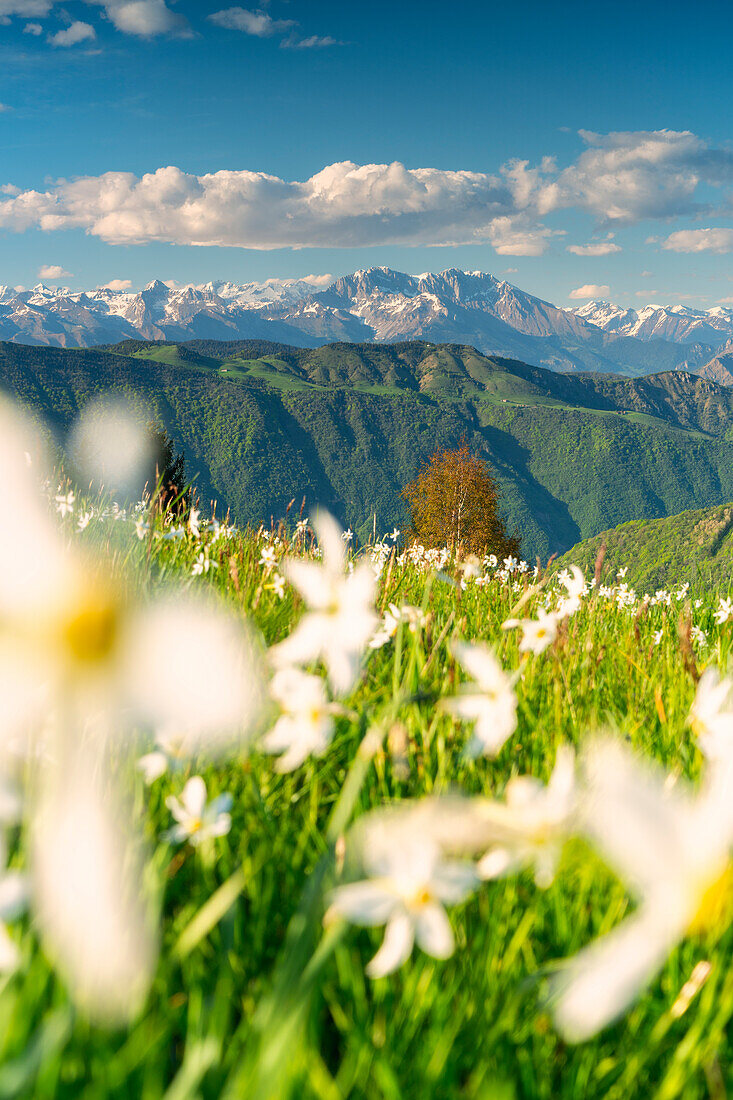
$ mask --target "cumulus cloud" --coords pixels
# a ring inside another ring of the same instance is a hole
[[[566,248],[568,252],[576,255],[588,257],[600,257],[611,254],[617,253],[622,251],[621,247],[611,240],[609,239],[603,241],[591,242],[585,245],[571,245]]]
[[[661,131],[604,135],[584,133],[585,148],[570,167],[561,168],[549,157],[532,166],[526,161],[510,161],[495,173],[406,167],[400,163],[359,165],[348,161],[330,165],[304,181],[292,181],[262,172],[222,170],[198,176],[167,166],[140,177],[124,171],[59,182],[40,191],[0,188],[0,227],[10,230],[78,228],[112,243],[140,244],[155,241],[206,246],[213,245],[258,249],[406,245],[452,245],[491,244],[500,256],[540,256],[563,231],[544,222],[570,208],[591,214],[606,229],[652,218],[665,219],[703,209],[699,192],[733,183],[733,152],[711,148],[690,132]],[[729,251],[733,230],[711,229],[674,232],[661,246],[672,250]],[[621,251],[609,231],[608,236],[566,246],[571,254],[597,258]],[[144,7],[173,15],[162,0],[89,0],[120,16],[124,9]],[[146,24],[148,35],[172,28],[164,21]],[[234,11],[252,16],[269,15],[240,8],[216,14],[231,19]],[[264,35],[268,23],[254,25]]]
[[[183,16],[171,10],[164,0],[86,0],[86,3],[102,7],[107,17],[116,29],[126,34],[148,38],[160,35],[189,36],[191,32],[188,22]]]
[[[704,228],[692,230],[680,230],[673,233],[660,243],[663,249],[682,253],[691,253],[710,252],[721,254],[733,251],[733,228]]]
[[[4,103],[0,102],[0,114],[7,112],[11,110],[10,106]]]
[[[209,17],[210,21],[223,28],[241,31],[249,35],[264,38],[271,37],[287,31],[296,26],[295,20],[275,20],[267,13],[261,10],[249,10],[238,6],[212,13]]]
[[[733,150],[713,149],[690,131],[652,131],[622,132],[601,135],[587,131],[579,131],[586,148],[574,164],[563,170],[553,180],[542,172],[531,181],[539,214],[570,207],[590,211],[601,223],[618,225],[632,224],[646,218],[666,218],[694,213],[705,208],[694,197],[701,182],[719,186],[733,182]]]
[[[41,24],[33,22],[27,23],[23,29],[23,33],[36,37],[40,36],[43,32],[43,28]]]
[[[128,279],[112,279],[98,287],[99,290],[106,289],[115,292],[122,292],[132,288],[132,282]]]
[[[38,278],[43,279],[55,280],[65,278],[74,278],[74,275],[59,265],[43,265],[38,272]]]
[[[93,40],[97,37],[94,29],[90,24],[80,21],[75,21],[69,27],[59,31],[48,38],[48,42],[55,47],[61,47],[68,48],[85,41]]]
[[[610,294],[610,287],[606,285],[586,284],[571,291],[568,296],[571,300],[577,300],[607,298]]]
[[[546,247],[551,231],[516,213],[516,200],[506,180],[479,173],[407,168],[400,164],[360,166],[348,161],[329,166],[304,182],[289,182],[275,176],[247,171],[222,171],[197,177],[170,166],[139,178],[130,173],[115,172],[58,183],[46,191],[22,191],[0,202],[0,228],[21,231],[35,227],[47,231],[80,228],[111,243],[126,244],[160,241],[183,244],[228,246],[258,249],[387,245],[492,243],[500,254],[539,255]]]

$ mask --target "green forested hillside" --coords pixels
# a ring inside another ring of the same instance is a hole
[[[725,589],[733,583],[733,503],[707,509],[689,510],[677,515],[651,520],[637,520],[626,523],[580,543],[558,561],[558,565],[577,564],[591,576],[601,547],[605,544],[606,548],[602,578],[611,584],[619,569],[627,568],[626,581],[641,591],[652,592],[659,588],[671,588],[687,581],[699,587]]]
[[[307,509],[322,503],[362,534],[371,531],[375,513],[378,531],[405,524],[400,492],[428,453],[464,440],[492,463],[502,486],[508,525],[520,535],[525,556],[545,556],[629,519],[673,514],[687,508],[717,505],[733,499],[733,391],[680,371],[631,381],[596,376],[568,377],[507,360],[488,358],[467,347],[413,343],[393,345],[332,345],[311,351],[255,341],[232,344],[193,342],[185,345],[128,343],[112,349],[76,351],[0,344],[0,385],[49,419],[61,437],[86,400],[110,390],[131,395],[165,423],[186,456],[203,501],[215,499],[241,523],[280,516],[291,499],[305,496]]]

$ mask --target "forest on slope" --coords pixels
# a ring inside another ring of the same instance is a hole
[[[470,347],[419,342],[390,345],[332,345],[312,350],[258,342],[165,344],[130,341],[113,349],[67,350],[0,344],[0,387],[47,419],[60,440],[84,404],[102,394],[124,394],[167,427],[185,457],[203,502],[214,500],[240,524],[279,518],[291,500],[306,498],[306,511],[323,505],[363,537],[376,525],[378,532],[407,523],[400,492],[431,452],[465,442],[492,465],[500,484],[508,528],[519,533],[525,557],[546,556],[623,522],[723,504],[733,499],[733,391],[682,371],[630,380],[600,375],[565,376],[510,360],[483,356]]]

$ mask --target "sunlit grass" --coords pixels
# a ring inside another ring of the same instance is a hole
[[[255,743],[247,755],[220,766],[196,760],[147,786],[134,774],[135,806],[152,851],[146,873],[162,908],[162,953],[144,1012],[128,1028],[110,1031],[87,1023],[44,957],[31,924],[20,925],[21,967],[0,983],[0,1097],[79,1098],[359,1097],[532,1098],[722,1096],[733,1078],[729,1069],[733,1010],[733,931],[718,941],[692,937],[673,953],[658,980],[621,1021],[584,1045],[568,1046],[558,1038],[545,1000],[548,969],[620,921],[632,905],[622,886],[578,841],[568,847],[553,886],[540,891],[529,873],[485,884],[450,913],[458,948],[442,963],[418,952],[394,975],[371,982],[363,968],[379,946],[382,931],[322,926],[323,913],[343,861],[343,835],[350,820],[386,803],[454,790],[500,796],[512,776],[529,774],[547,781],[560,744],[580,746],[594,731],[610,730],[676,774],[697,781],[702,759],[687,723],[697,675],[708,663],[725,670],[731,657],[731,624],[713,621],[721,593],[706,593],[697,608],[686,595],[648,606],[593,592],[575,616],[562,622],[555,644],[539,656],[519,654],[519,632],[501,629],[533,582],[520,575],[461,588],[461,571],[448,564],[440,573],[417,567],[393,550],[386,557],[378,590],[378,610],[407,603],[424,610],[424,630],[400,625],[392,641],[368,654],[357,687],[343,702],[329,751],[282,776]],[[203,543],[184,528],[180,538],[163,541],[159,518],[138,538],[132,520],[104,522],[96,516],[79,536],[104,553],[111,573],[123,572],[142,595],[170,582],[211,590],[258,627],[263,649],[287,638],[302,611],[302,598],[288,585],[281,599],[272,581],[279,567],[260,564],[264,547],[274,543],[276,563],[292,547],[292,530],[266,542],[258,533],[203,535],[210,570],[193,574]],[[489,642],[505,668],[517,670],[518,726],[495,760],[465,757],[471,731],[438,706],[463,678],[449,647],[455,639]],[[197,848],[173,846],[163,836],[173,823],[166,801],[194,775],[204,776],[211,799],[226,792],[233,798],[230,832]],[[679,995],[700,960],[710,961],[710,975],[685,1006]],[[707,637],[690,651],[679,639],[688,617]],[[15,836],[15,861],[22,862],[23,843]],[[542,592],[525,605],[535,611]]]

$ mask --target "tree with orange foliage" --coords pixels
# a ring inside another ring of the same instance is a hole
[[[427,459],[415,479],[401,493],[411,511],[411,535],[426,547],[448,546],[457,553],[481,555],[493,552],[501,557],[519,554],[519,540],[515,537],[510,537],[498,512],[499,490],[487,463],[470,452],[466,443],[459,449],[436,452]]]

